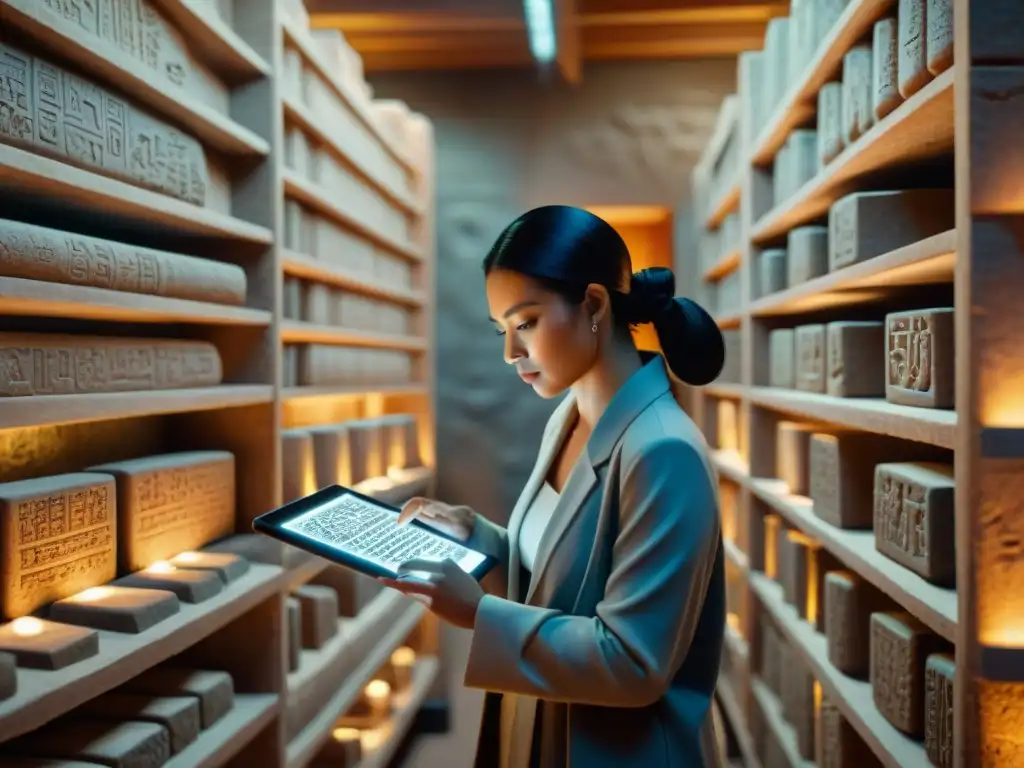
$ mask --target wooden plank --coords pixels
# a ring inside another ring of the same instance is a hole
[[[424,352],[427,348],[427,340],[414,336],[402,336],[369,332],[334,326],[320,325],[299,321],[286,320],[280,323],[282,343],[305,343],[385,349],[413,352]]]
[[[418,308],[424,305],[426,298],[421,292],[383,284],[349,272],[337,266],[298,252],[282,249],[282,268],[285,274],[297,277],[340,287],[348,291],[380,299],[413,308]]]

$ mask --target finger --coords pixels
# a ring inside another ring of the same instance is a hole
[[[407,561],[401,564],[397,570],[400,575],[406,574],[412,571],[420,571],[432,574],[441,574],[445,573],[443,561],[420,558]]]
[[[422,513],[425,507],[427,499],[416,497],[408,501],[403,507],[397,519],[397,525],[404,525]]]

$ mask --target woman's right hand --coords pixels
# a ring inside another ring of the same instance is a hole
[[[403,525],[415,519],[445,534],[464,542],[470,538],[475,522],[476,514],[471,508],[464,506],[454,506],[438,501],[421,497],[414,497],[404,504],[398,518],[398,524]]]

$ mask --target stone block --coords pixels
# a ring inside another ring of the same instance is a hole
[[[926,753],[930,762],[938,768],[953,768],[955,763],[954,742],[954,715],[955,703],[954,688],[955,666],[953,655],[945,653],[929,655],[926,662],[925,671],[924,741]]]
[[[763,297],[785,289],[787,285],[787,255],[785,249],[770,249],[762,252],[758,257],[758,297]]]
[[[282,431],[281,436],[283,491],[283,501],[287,503],[310,495],[318,489],[313,438],[308,430],[293,429]]]
[[[822,85],[818,93],[817,109],[818,119],[818,138],[817,153],[820,166],[824,167],[841,154],[845,147],[842,113],[843,97],[843,87],[841,82],[829,82]]]
[[[953,0],[928,0],[926,11],[926,65],[930,74],[936,76],[951,67],[954,61],[953,6]]]
[[[826,394],[837,397],[883,397],[885,393],[885,327],[883,322],[861,321],[839,321],[826,324],[827,371]]]
[[[224,671],[194,670],[171,666],[160,666],[149,669],[122,686],[123,692],[147,694],[153,696],[192,697],[199,701],[202,729],[206,730],[215,724],[234,707],[234,684],[230,675]]]
[[[90,700],[80,707],[78,712],[88,717],[103,720],[152,722],[161,726],[169,733],[171,754],[178,754],[198,738],[201,728],[200,707],[197,699],[190,697],[156,697],[139,694],[109,692]]]
[[[824,324],[812,324],[796,327],[795,332],[795,347],[796,369],[795,380],[796,388],[803,391],[814,393],[824,394],[826,390],[826,370],[825,361],[826,341]]]
[[[287,645],[289,672],[294,672],[299,669],[301,662],[302,638],[302,609],[298,599],[289,596],[286,600],[287,640]]]
[[[955,408],[955,385],[956,381],[954,308],[935,308],[893,313],[886,316],[885,353],[887,368],[885,393],[887,401],[901,405],[945,409]]]
[[[928,71],[926,56],[927,52],[926,41],[927,37],[926,12],[927,0],[899,0],[898,11],[899,52],[898,60],[899,90],[905,100],[917,92],[932,79]]]
[[[888,609],[892,604],[874,586],[850,571],[835,570],[826,572],[824,600],[825,631],[827,642],[828,661],[837,669],[852,678],[863,679],[868,677],[870,665],[871,614]]]
[[[820,226],[803,226],[790,231],[787,238],[787,275],[786,284],[791,287],[828,273],[828,228]]]
[[[10,742],[4,747],[9,754],[76,761],[107,766],[111,768],[159,768],[171,758],[171,740],[169,732],[163,727],[153,722],[130,721],[117,723],[96,719],[76,718],[72,720],[58,720]]]
[[[898,69],[899,49],[899,38],[897,20],[893,18],[883,18],[875,23],[873,30],[873,62],[872,111],[877,120],[883,119],[900,105],[904,101],[899,91],[899,73]]]
[[[816,739],[816,763],[818,768],[881,768],[882,764],[833,702],[828,697],[823,697],[819,709]]]
[[[143,632],[178,613],[180,609],[180,602],[176,594],[166,590],[120,587],[104,585],[91,588],[51,604],[48,617],[54,621],[108,631],[135,634]]]
[[[810,437],[817,431],[821,429],[820,425],[785,421],[780,421],[776,427],[776,476],[786,484],[791,494],[806,496],[810,493],[809,470]]]
[[[796,363],[795,333],[794,329],[777,329],[769,332],[769,358],[770,362],[769,383],[772,387],[791,388],[795,387]]]
[[[842,98],[842,128],[844,141],[848,146],[866,133],[874,123],[874,117],[872,95],[872,74],[873,54],[871,44],[859,44],[850,48],[843,57],[842,78],[843,85]]]
[[[318,649],[337,633],[339,612],[338,603],[338,595],[335,589],[325,585],[306,584],[293,591],[293,597],[299,601],[301,609],[301,640],[303,648]]]

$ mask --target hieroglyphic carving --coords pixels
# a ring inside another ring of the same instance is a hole
[[[826,388],[827,394],[837,397],[882,397],[885,391],[885,369],[883,353],[884,341],[884,324],[880,322],[860,321],[840,321],[828,323],[826,327],[826,345],[828,362]]]
[[[872,110],[876,119],[881,120],[893,111],[904,100],[899,92],[898,81],[898,33],[896,18],[885,18],[876,22],[873,29],[873,71]]]
[[[839,442],[836,436],[824,433],[817,433],[811,436],[809,455],[810,494],[814,504],[813,508],[816,515],[835,524],[840,516],[841,498],[839,494],[840,482],[840,471]]]
[[[199,205],[204,204],[209,183],[206,160],[202,146],[193,138],[137,109],[112,93],[55,65],[6,45],[0,45],[0,141],[29,149]]]
[[[216,347],[205,342],[31,334],[0,333],[0,397],[102,393],[202,387],[220,384],[222,372],[221,361]]]
[[[873,54],[871,44],[854,45],[843,57],[842,74],[843,89],[842,108],[842,128],[845,144],[850,145],[869,130],[874,122],[874,113],[872,107],[872,76]]]
[[[815,679],[809,667],[800,654],[791,644],[786,644],[783,672],[781,679],[782,692],[781,697],[785,718],[793,727],[796,734],[797,747],[804,758],[812,760],[814,749],[814,720],[815,716],[814,695]]]
[[[924,721],[924,680],[925,660],[929,654],[945,650],[944,642],[917,620],[905,612],[879,613],[871,615],[870,680],[875,704],[883,716],[896,728],[913,737],[922,738]]]
[[[881,593],[857,575],[847,571],[829,571],[824,579],[825,629],[829,662],[845,674],[859,679],[868,676],[870,617],[873,612],[889,607],[889,603]]]
[[[955,582],[955,536],[953,467],[939,464],[895,464],[878,464],[875,471],[874,508],[874,534],[878,551],[917,573],[927,580],[942,586],[952,587]]]
[[[0,218],[0,275],[75,285],[90,286],[122,291],[235,305],[244,304],[246,291],[246,273],[239,266],[80,235]]]
[[[823,696],[819,706],[818,721],[818,736],[816,746],[816,763],[819,768],[878,768],[882,765],[833,701]]]
[[[925,673],[925,713],[924,736],[926,754],[933,765],[939,768],[952,768],[954,761],[953,743],[954,697],[954,684],[955,666],[953,657],[947,654],[933,654],[927,658]]]
[[[234,530],[235,504],[235,463],[233,454],[225,451],[195,451],[143,458],[93,467],[91,471],[109,473],[117,479],[119,529],[118,566],[122,574],[136,571],[184,551],[197,549]]]
[[[4,618],[10,619],[27,614],[46,604],[110,580],[115,574],[114,552],[116,539],[115,494],[113,478],[102,474],[77,473],[0,484],[0,514],[2,518],[0,569],[2,576],[2,594],[0,608]]]
[[[926,62],[929,73],[936,76],[952,66],[954,58],[953,9],[953,0],[928,0],[926,12]]]
[[[886,319],[886,359],[887,363],[886,400],[903,405],[937,408],[952,408],[955,402],[954,332],[953,325],[954,311],[951,307],[889,314]]]
[[[185,87],[192,73],[188,54],[177,39],[177,31],[145,0],[43,0],[43,4],[54,13],[78,25],[83,32],[98,39],[100,46],[109,45],[128,54],[176,86]]]
[[[932,78],[926,67],[926,0],[899,0],[898,19],[899,47],[898,68],[900,93],[904,98],[908,98],[922,88]]]
[[[825,361],[825,324],[812,324],[795,328],[796,388],[804,391],[816,393],[824,393],[826,388]]]

